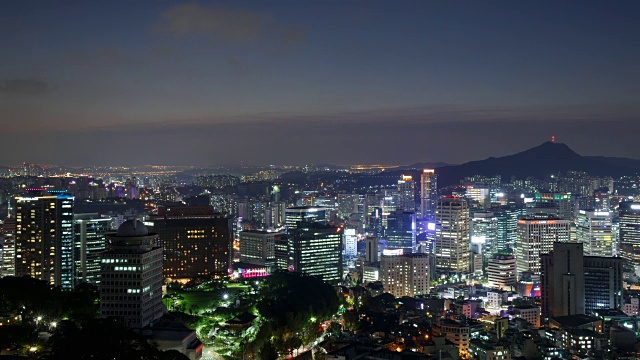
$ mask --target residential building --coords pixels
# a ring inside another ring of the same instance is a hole
[[[397,256],[389,256],[383,255],[380,262],[380,267],[381,279],[384,286],[385,292],[389,293],[398,298],[403,296],[414,297],[428,294],[430,288],[429,265],[429,255],[425,254],[405,254]]]

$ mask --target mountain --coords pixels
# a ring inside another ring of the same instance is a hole
[[[638,168],[633,167],[631,162],[607,160],[612,158],[589,157],[581,156],[564,143],[546,142],[538,146],[512,155],[497,158],[493,157],[483,160],[468,162],[460,165],[440,167],[436,171],[439,181],[439,186],[457,185],[464,177],[475,175],[502,175],[503,181],[508,181],[512,176],[521,179],[529,177],[541,178],[553,174],[564,173],[571,170],[576,171],[583,171],[596,176],[619,176],[635,173],[640,167],[640,161],[638,161]]]
[[[640,160],[620,157],[614,157],[592,156],[587,156],[586,158],[606,163],[613,165],[624,167],[636,170],[640,170]]]

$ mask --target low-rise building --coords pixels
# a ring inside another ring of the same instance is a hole
[[[512,360],[511,352],[509,348],[508,344],[496,343],[492,343],[488,342],[478,339],[471,339],[470,342],[468,354],[470,359],[479,360]]]

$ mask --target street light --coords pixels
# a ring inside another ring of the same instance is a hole
[[[223,298],[224,300],[228,300],[229,296],[229,295],[225,293],[224,295],[223,293]]]

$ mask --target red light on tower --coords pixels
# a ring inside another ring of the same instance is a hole
[[[555,141],[555,136],[552,136],[551,138],[551,142],[554,143]]]

